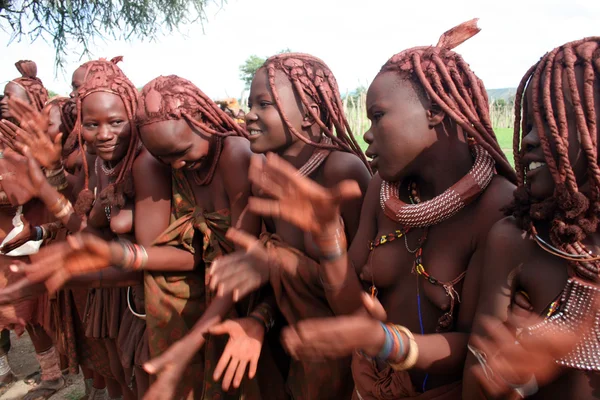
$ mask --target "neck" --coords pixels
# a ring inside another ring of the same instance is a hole
[[[313,154],[316,148],[299,140],[298,140],[286,148],[282,151],[277,153],[278,155],[294,166],[296,169],[300,169],[310,158]]]
[[[419,173],[409,178],[416,183],[419,189],[421,200],[429,200],[441,194],[464,177],[472,167],[474,160],[468,145],[462,142],[456,142],[453,146],[448,143],[443,143],[444,149],[441,151],[435,151],[436,154],[426,154],[430,152],[426,151],[420,156],[425,160],[435,160],[435,162],[425,162],[423,167],[419,169]],[[401,188],[402,192],[407,188]]]

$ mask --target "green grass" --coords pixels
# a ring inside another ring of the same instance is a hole
[[[512,148],[513,138],[513,130],[510,128],[494,128],[499,143],[501,148],[505,153],[510,163],[514,166],[514,161]],[[364,141],[362,136],[358,137],[358,142],[364,152],[366,150],[368,146]]]

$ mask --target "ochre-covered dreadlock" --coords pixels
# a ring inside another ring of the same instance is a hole
[[[597,231],[600,212],[600,169],[598,165],[598,128],[596,118],[597,106],[594,98],[600,90],[600,37],[590,37],[563,45],[554,49],[528,70],[518,87],[515,101],[514,154],[518,180],[518,187],[515,193],[515,200],[508,212],[513,215],[522,229],[530,230],[534,221],[551,222],[550,237],[554,245],[570,253],[588,235]],[[521,141],[528,132],[528,125],[536,128],[542,147],[546,164],[555,183],[554,195],[540,202],[533,201],[526,186],[525,177],[526,166],[522,165]],[[587,164],[587,182],[590,188],[583,192],[579,188],[569,157],[568,118],[573,118],[580,138],[582,154]],[[526,88],[532,92],[533,121],[527,121],[527,104],[524,100]],[[574,115],[568,115],[563,89],[568,92]],[[583,73],[583,90],[579,90],[576,79],[576,68]],[[552,151],[553,143],[556,151]]]
[[[10,82],[15,84],[22,88],[26,93],[31,105],[35,107],[37,111],[41,111],[48,100],[48,92],[41,81],[37,76],[37,66],[35,62],[27,60],[22,60],[15,63],[16,69],[21,73],[21,77],[11,80]]]
[[[268,58],[262,66],[267,71],[270,88],[279,113],[289,131],[302,141],[317,148],[327,148],[345,151],[357,155],[371,172],[370,165],[353,135],[345,114],[337,82],[331,70],[322,60],[309,54],[295,53],[284,53]],[[276,86],[276,71],[282,71],[291,82],[293,90],[299,97],[303,105],[320,127],[323,133],[332,140],[332,145],[313,141],[300,134],[290,123],[283,110]],[[313,102],[319,107],[320,115],[316,114],[310,106]]]
[[[86,81],[94,76],[96,72],[101,72],[106,73],[109,69],[114,74],[123,74],[123,71],[116,65],[123,60],[123,56],[117,56],[108,61],[104,58],[89,61],[79,66],[77,70],[81,69],[85,69],[85,72],[83,82],[85,83]],[[112,66],[105,63],[110,62]]]
[[[125,203],[125,197],[131,197],[133,193],[131,170],[135,159],[140,149],[140,143],[138,129],[135,123],[135,114],[138,102],[138,93],[135,87],[117,66],[111,61],[92,61],[84,83],[77,91],[76,96],[77,119],[74,127],[79,143],[79,148],[83,149],[82,126],[82,103],[87,96],[96,92],[108,92],[119,96],[125,106],[131,131],[129,146],[126,154],[119,164],[117,177],[115,181],[107,186],[99,195],[100,200],[104,206],[112,206],[123,207]],[[91,208],[95,195],[89,190],[89,169],[87,158],[83,156],[83,168],[85,175],[85,189],[80,193],[75,209],[80,214],[87,214]]]
[[[139,126],[170,120],[183,120],[203,133],[211,136],[209,155],[205,161],[206,165],[199,170],[208,171],[203,178],[199,178],[196,183],[202,185],[210,183],[215,171],[223,144],[223,138],[227,136],[236,136],[247,137],[247,132],[229,116],[212,100],[190,81],[174,75],[158,77],[145,85],[140,95],[140,100],[136,115],[136,120]]]
[[[477,26],[478,19],[472,19],[444,33],[436,46],[428,46],[416,47],[403,51],[395,55],[383,65],[380,73],[392,71],[411,81],[419,91],[422,89],[430,102],[440,107],[452,121],[456,123],[494,158],[497,171],[511,181],[516,182],[515,173],[499,145],[490,120],[488,98],[483,82],[479,79],[460,55],[451,50],[481,31]]]

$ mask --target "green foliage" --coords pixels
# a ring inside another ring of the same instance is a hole
[[[137,38],[141,40],[154,40],[162,33],[162,29],[172,32],[182,24],[205,21],[205,8],[210,0],[119,0],[113,1],[81,0],[0,0],[0,27],[6,31],[12,31],[11,41],[20,40],[25,36],[32,42],[40,38],[51,42],[56,50],[56,67],[63,67],[68,44],[76,42],[83,47],[83,55],[89,54],[89,46],[96,37],[104,38],[106,34],[116,39],[126,39]]]
[[[255,73],[263,64],[266,59],[255,55],[251,55],[244,63],[244,64],[239,67],[240,74],[240,78],[245,84],[246,88],[250,88]]]
[[[59,96],[58,93],[55,92],[51,90],[48,90],[49,98],[51,99],[55,97]]]
[[[243,64],[239,66],[240,75],[240,79],[244,82],[246,89],[250,88],[253,78],[257,70],[263,65],[267,58],[268,57],[260,57],[256,55],[252,55],[247,58]],[[279,51],[277,54],[289,53],[292,52],[289,48]]]

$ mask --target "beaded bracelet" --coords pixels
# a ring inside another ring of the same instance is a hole
[[[54,214],[57,219],[61,219],[67,216],[73,212],[73,207],[70,201],[66,199],[65,195],[60,194],[55,204],[48,209]]]
[[[275,321],[274,320],[272,309],[269,305],[263,303],[257,306],[248,316],[248,317],[253,319],[259,322],[264,325],[265,329],[265,333],[268,333],[270,329],[274,326]]]
[[[409,340],[408,353],[403,361],[395,363],[389,362],[387,363],[396,371],[402,371],[410,369],[414,367],[418,359],[419,352],[417,344],[411,331],[404,326],[398,325],[394,325],[394,328],[398,330],[398,333],[402,333],[406,335]]]
[[[43,240],[43,230],[40,226],[36,226],[34,227],[35,235],[35,241],[38,241]]]
[[[132,271],[140,270],[144,268],[148,260],[148,255],[146,249],[142,246],[137,245],[125,240],[120,240],[118,242],[122,248],[123,254],[122,259],[117,266],[123,270]]]
[[[59,191],[64,190],[68,185],[68,183],[64,169],[62,166],[58,169],[54,170],[45,170],[45,174],[48,182]]]

